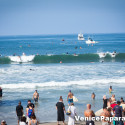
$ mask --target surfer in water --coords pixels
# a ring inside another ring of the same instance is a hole
[[[67,97],[68,104],[69,106],[72,102],[73,104],[73,94],[70,89]]]
[[[33,98],[35,102],[38,102],[39,98],[39,94],[36,89],[33,95]]]
[[[95,93],[93,92],[91,96],[91,97],[94,101],[95,97]]]

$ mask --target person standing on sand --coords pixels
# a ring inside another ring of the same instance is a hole
[[[31,103],[31,100],[28,100],[28,103],[26,108],[26,112],[28,112],[29,106],[30,105],[32,105],[33,110],[34,108],[35,107],[33,103]],[[27,113],[27,115],[28,115],[28,114]]]
[[[38,125],[38,122],[35,115],[32,115],[31,118],[30,122],[29,120],[29,125]]]
[[[23,116],[22,115],[21,120],[19,124],[20,125],[27,125],[26,122],[26,118],[27,117]]]
[[[39,94],[36,89],[33,95],[33,98],[35,102],[38,102],[39,98]]]
[[[103,98],[103,108],[106,108],[107,106],[108,98],[107,100],[106,95],[104,95]]]
[[[84,116],[87,118],[88,118],[86,122],[86,125],[95,125],[94,121],[93,121],[89,118],[95,117],[95,114],[93,110],[91,110],[91,104],[87,104],[87,108],[84,112]]]
[[[70,117],[69,115],[68,125],[75,125],[75,116],[77,115],[76,112],[76,108],[73,103],[71,103],[68,109],[68,111],[72,112],[71,113]]]
[[[7,125],[5,120],[2,120],[1,123],[1,125]]]
[[[110,112],[106,110],[108,109],[105,107],[104,106],[103,111],[100,116],[103,116],[104,117],[102,121],[102,125],[110,125],[110,122],[106,120],[107,116],[108,118],[112,116]]]
[[[115,112],[115,117],[119,118],[119,120],[115,121],[115,125],[119,125],[117,124],[122,125],[123,125],[122,116],[122,112],[123,110],[121,106],[120,105],[120,101],[117,101],[117,105],[113,108],[114,114]]]
[[[116,101],[114,93],[111,98],[112,102]]]
[[[94,101],[95,97],[95,93],[93,92],[91,96],[91,97]]]
[[[68,105],[70,105],[70,103],[73,103],[73,94],[70,89],[67,97]]]
[[[34,114],[34,107],[33,109],[32,104],[30,104],[28,109],[27,112],[27,119],[28,125],[29,125],[29,120],[30,122],[31,118]]]
[[[20,100],[17,107],[16,105],[16,112],[18,119],[18,125],[19,125],[19,121],[21,121],[21,117],[23,116],[23,105],[22,107]]]
[[[63,99],[61,95],[58,103],[57,101],[56,107],[57,111],[57,125],[59,125],[59,121],[63,121],[63,125],[65,125],[64,120],[65,122],[64,110],[66,114],[65,107],[63,101]]]

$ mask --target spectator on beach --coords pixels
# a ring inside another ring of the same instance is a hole
[[[29,109],[29,105],[31,105],[34,110],[34,106],[35,107],[33,103],[31,103],[31,100],[28,100],[28,103],[26,108],[26,112],[29,112],[27,110]],[[27,113],[27,115],[28,115],[28,114]]]
[[[95,93],[93,92],[91,96],[92,99],[95,99]]]
[[[63,125],[64,125],[65,118],[64,114],[64,110],[66,113],[65,108],[65,106],[64,105],[62,96],[60,96],[59,103],[58,101],[56,105],[57,113],[57,125],[59,125],[59,121],[63,121]]]
[[[76,112],[76,106],[75,108],[74,103],[71,103],[68,109],[68,111],[72,112],[71,113],[69,117],[68,124],[69,125],[75,125],[75,116],[77,115]]]
[[[27,117],[23,116],[21,118],[21,122],[20,120],[19,125],[27,125],[26,122],[26,118]]]
[[[2,120],[1,123],[1,125],[7,125],[5,120]]]
[[[111,98],[109,98],[107,104],[108,109],[110,106],[111,108]]]
[[[114,114],[115,112],[115,117],[118,117],[120,119],[115,121],[115,125],[119,125],[117,124],[122,125],[123,125],[122,116],[122,112],[123,110],[121,106],[120,105],[120,101],[117,101],[117,105],[113,108]]]
[[[113,100],[113,103],[111,105],[112,109],[117,105],[115,100],[114,102]]]
[[[111,124],[110,121],[107,121],[107,118],[112,116],[110,110],[109,112],[105,106],[103,109],[103,111],[100,116],[104,117],[103,118],[102,121],[102,125],[110,125]]]
[[[16,112],[18,119],[18,125],[19,125],[19,121],[21,121],[21,117],[23,116],[23,105],[22,107],[21,102],[20,100],[17,107],[16,105]]]
[[[121,98],[121,104],[124,104],[124,101],[122,97]]]
[[[94,125],[95,125],[94,121],[93,121],[89,118],[95,117],[95,114],[93,110],[91,110],[91,104],[87,104],[87,108],[84,112],[84,115],[87,119],[88,118],[86,122],[86,125],[91,125],[89,124]]]
[[[111,98],[112,102],[116,101],[114,93]]]
[[[70,105],[70,103],[73,103],[73,94],[70,89],[67,97],[68,105]]]
[[[36,89],[33,95],[33,98],[35,102],[38,102],[39,98],[39,94]]]
[[[29,104],[29,107],[27,111],[27,120],[28,124],[29,122],[31,119],[31,118],[34,114],[34,107],[33,109],[32,104]]]
[[[108,98],[107,100],[106,95],[104,95],[103,98],[103,108],[106,108],[107,106]]]
[[[29,121],[29,125],[38,125],[38,122],[36,118],[35,114],[31,116],[31,120]]]

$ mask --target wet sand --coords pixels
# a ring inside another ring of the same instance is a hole
[[[38,125],[57,125],[57,122],[48,123],[50,122],[46,123],[41,123]],[[75,122],[75,125],[86,125],[85,122]],[[101,125],[101,122],[95,122],[95,125]],[[62,121],[61,123],[60,121],[60,125],[63,125]],[[65,124],[66,125],[68,125],[66,121]]]

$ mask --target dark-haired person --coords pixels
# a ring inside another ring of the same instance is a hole
[[[106,108],[107,106],[108,98],[107,100],[106,95],[104,95],[103,98],[103,108]]]
[[[91,96],[92,99],[95,99],[95,93],[93,92]]]
[[[31,120],[31,118],[34,114],[34,107],[33,109],[32,104],[29,104],[29,108],[27,110],[27,121],[29,125],[29,121]]]
[[[113,108],[114,114],[115,112],[115,117],[120,118],[120,120],[116,120],[115,123],[115,125],[123,125],[122,116],[122,112],[123,110],[121,106],[120,105],[120,101],[117,101],[117,105]]]
[[[29,125],[38,125],[38,122],[35,115],[32,115],[31,118],[30,122],[29,120]]]
[[[21,117],[23,116],[23,105],[22,107],[21,102],[20,100],[17,107],[16,105],[16,112],[18,119],[18,125],[19,125],[19,121],[21,121]]]
[[[26,122],[26,118],[27,117],[23,116],[22,115],[21,120],[19,124],[20,125],[27,125]]]
[[[122,98],[121,96],[121,100],[120,100],[123,105],[124,103],[123,96]]]
[[[31,100],[28,100],[28,103],[26,109],[26,113],[29,107],[30,104],[34,110],[34,106],[35,107],[33,103],[31,103]]]
[[[38,102],[39,98],[39,94],[36,89],[33,95],[33,98],[35,102]]]
[[[64,105],[62,96],[60,96],[59,103],[58,101],[56,105],[57,113],[57,125],[59,125],[59,121],[63,121],[63,125],[64,125],[65,118],[64,114],[64,110],[66,113],[65,108],[65,106]]]
[[[1,123],[1,125],[7,125],[5,120],[2,120]]]
[[[104,117],[103,118],[102,121],[102,125],[110,125],[111,124],[110,121],[107,121],[106,118],[110,118],[112,116],[110,110],[109,112],[105,106],[103,109],[103,111],[100,116]]]
[[[110,86],[109,91],[110,94],[112,91],[112,86]]]

